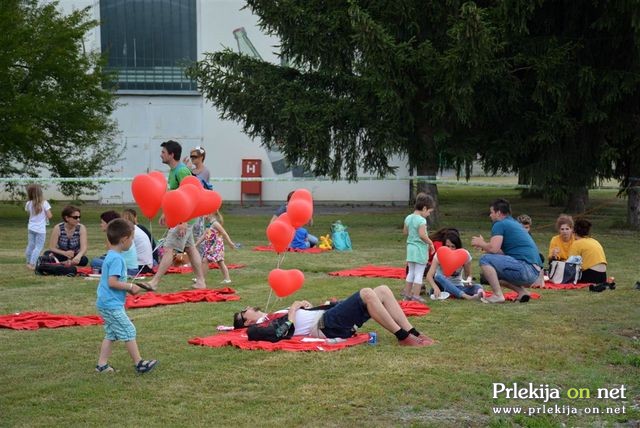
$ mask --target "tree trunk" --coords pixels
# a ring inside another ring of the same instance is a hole
[[[627,206],[627,221],[630,227],[636,230],[640,230],[640,177],[631,177],[629,180],[629,188],[627,192],[628,199]]]
[[[439,157],[434,143],[433,134],[433,130],[426,121],[416,127],[418,136],[419,134],[420,143],[413,155],[410,151],[411,160],[410,164],[415,165],[415,169],[418,176],[425,176],[431,179],[435,179],[439,168]],[[431,196],[435,203],[435,208],[427,219],[427,223],[429,227],[437,225],[439,218],[438,195],[438,189],[436,183],[429,183],[424,179],[416,179],[411,185],[412,187],[410,204],[414,204],[417,193],[423,192]]]
[[[437,184],[433,183],[429,183],[423,179],[416,179],[416,193],[424,192],[432,197],[435,203],[435,208],[428,218],[428,225],[432,227],[439,223],[439,214],[438,191]],[[426,176],[435,178],[438,170],[437,160],[435,159],[426,162],[421,166],[417,167],[417,175],[422,176]]]
[[[580,186],[582,187],[570,188],[568,191],[566,210],[566,212],[571,213],[581,213],[585,212],[588,201],[588,188],[585,186]]]

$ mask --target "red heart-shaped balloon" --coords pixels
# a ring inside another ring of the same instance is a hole
[[[289,224],[277,219],[267,226],[266,233],[268,238],[277,253],[281,253],[286,250],[293,239],[295,234],[295,229]]]
[[[287,213],[293,227],[298,228],[304,225],[309,222],[313,215],[313,203],[304,199],[297,199],[295,200],[290,200],[287,204]]]
[[[195,202],[191,200],[189,195],[181,189],[166,192],[163,197],[162,202],[162,207],[164,214],[166,223],[168,227],[172,228],[181,223],[188,221],[191,217],[195,206]]]
[[[181,187],[185,185],[193,185],[202,188],[204,188],[200,180],[195,176],[191,175],[191,176],[184,177],[181,181],[179,185],[179,187]]]
[[[281,269],[273,269],[268,276],[268,281],[270,286],[278,297],[285,297],[295,292],[301,288],[304,282],[304,274],[298,269],[285,270]]]
[[[295,190],[290,199],[289,202],[299,199],[305,200],[312,204],[313,200],[312,195],[309,190],[304,188],[300,188],[300,189]]]
[[[467,262],[469,255],[467,251],[463,249],[459,249],[453,250],[445,246],[441,246],[436,252],[439,264],[442,268],[444,275],[448,276],[452,275],[455,271],[461,267]]]
[[[155,216],[159,209],[160,209],[163,197],[166,191],[166,178],[164,185],[162,183],[160,179],[150,174],[142,174],[134,177],[131,187],[132,193],[135,200],[144,216],[150,219]]]

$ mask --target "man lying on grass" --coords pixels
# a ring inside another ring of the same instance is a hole
[[[234,328],[250,327],[248,334],[250,340],[267,340],[273,342],[295,336],[306,336],[318,338],[350,338],[356,334],[356,329],[362,326],[371,317],[384,328],[395,335],[400,346],[431,346],[435,341],[416,330],[409,322],[388,286],[382,285],[375,288],[363,288],[345,300],[313,308],[308,301],[296,301],[285,311],[286,315],[276,319],[254,307],[248,307],[234,314]]]

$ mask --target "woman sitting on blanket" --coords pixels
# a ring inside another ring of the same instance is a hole
[[[558,234],[553,237],[550,242],[548,256],[550,262],[555,260],[560,261],[566,261],[569,256],[569,251],[574,241],[574,222],[572,217],[562,213],[558,218],[555,225]]]
[[[582,257],[582,273],[580,283],[592,283],[599,284],[607,281],[607,262],[603,248],[599,242],[589,236],[592,223],[585,219],[577,219],[574,227],[575,235],[575,239],[569,251],[569,257],[574,256],[578,256]]]
[[[388,286],[382,285],[375,288],[363,288],[346,299],[337,303],[315,308],[307,301],[295,301],[288,310],[279,311],[287,315],[279,317],[267,314],[254,307],[248,307],[234,314],[234,328],[251,327],[248,331],[249,340],[266,340],[274,342],[279,340],[302,335],[318,338],[350,338],[356,334],[356,329],[362,326],[368,319],[372,318],[388,331],[396,336],[399,345],[421,347],[433,344],[433,340],[417,331],[410,323]]]
[[[58,261],[71,265],[85,266],[89,263],[86,254],[88,248],[87,231],[84,225],[80,223],[81,214],[79,208],[71,205],[68,205],[63,208],[61,215],[63,222],[55,226],[52,230],[49,250],[45,251],[45,255],[50,254],[56,257]]]
[[[467,260],[464,265],[447,277],[443,272],[437,254],[433,256],[430,267],[427,273],[427,281],[431,284],[435,298],[439,299],[441,295],[441,291],[445,291],[453,296],[467,300],[479,300],[483,295],[483,290],[481,286],[477,284],[473,284],[471,280],[471,263],[472,257],[468,251],[464,250],[467,255]],[[462,249],[462,243],[458,232],[454,229],[450,229],[445,232],[443,237],[445,246],[453,250]],[[466,278],[464,281],[462,275],[463,270]]]

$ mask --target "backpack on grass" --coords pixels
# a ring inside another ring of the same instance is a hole
[[[36,275],[44,275],[63,276],[67,276],[72,277],[77,275],[77,268],[74,266],[67,265],[58,261],[54,256],[50,255],[45,255],[38,257],[35,267],[34,271]]]
[[[334,249],[338,251],[351,251],[352,247],[351,240],[346,226],[342,224],[343,223],[339,220],[332,224],[331,229],[331,238]]]

